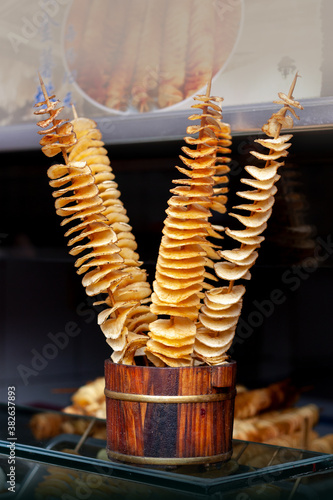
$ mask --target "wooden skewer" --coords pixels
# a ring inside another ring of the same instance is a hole
[[[79,440],[74,449],[64,448],[66,449],[60,450],[65,453],[76,454],[78,455],[81,447],[87,438],[96,421],[96,418],[93,418]]]
[[[78,119],[78,115],[75,107],[73,103],[71,105],[74,119],[76,120]]]

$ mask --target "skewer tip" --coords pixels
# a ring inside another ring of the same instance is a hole
[[[78,119],[78,115],[74,104],[72,102],[71,104],[73,115],[75,120]]]
[[[207,85],[206,96],[209,97],[211,92],[212,79],[212,75],[213,76],[212,71],[208,80]]]
[[[297,79],[298,78],[302,76],[300,75],[299,75],[298,71],[297,71],[291,84],[289,91],[288,96],[291,98],[296,85]]]
[[[40,73],[38,71],[38,75],[40,83],[41,89],[43,93],[45,100],[48,101],[49,99],[49,98],[44,82]]]

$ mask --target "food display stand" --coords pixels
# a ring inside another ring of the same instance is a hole
[[[200,465],[170,467],[163,470],[150,466],[143,467],[123,464],[107,459],[104,440],[87,437],[77,454],[63,453],[63,448],[74,449],[81,436],[62,434],[44,442],[35,439],[29,428],[30,418],[39,411],[26,407],[17,407],[17,416],[18,434],[15,442],[16,482],[15,496],[10,492],[3,493],[1,498],[39,499],[54,498],[81,498],[80,494],[92,498],[107,498],[106,493],[113,498],[170,498],[185,499],[189,498],[218,500],[240,498],[274,498],[284,500],[309,498],[328,499],[333,487],[333,455],[323,454],[301,450],[236,440],[233,443],[233,454],[229,462],[216,467],[207,467]],[[1,432],[0,451],[0,465],[7,474],[10,453],[9,442]],[[7,407],[1,404],[1,430],[5,425],[7,414]]]

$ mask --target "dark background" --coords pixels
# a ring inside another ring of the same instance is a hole
[[[58,161],[46,158],[40,150],[1,154],[0,177],[0,322],[1,340],[0,363],[0,401],[7,401],[7,385],[16,385],[18,403],[60,408],[70,403],[71,390],[103,374],[103,362],[111,353],[96,322],[97,312],[86,295],[74,267],[74,257],[69,256],[60,217],[56,215],[46,172],[50,165]],[[248,282],[241,319],[231,354],[238,364],[238,382],[249,387],[257,387],[289,377],[305,388],[309,398],[331,401],[333,372],[332,264],[333,242],[332,211],[333,205],[332,130],[295,132],[286,166],[282,168],[274,208],[257,261],[252,271],[252,280]],[[139,246],[138,251],[152,282],[170,188],[175,187],[171,180],[181,176],[174,166],[181,163],[178,157],[184,142],[167,142],[108,146],[112,167]],[[235,195],[243,167],[254,160],[249,153],[257,136],[238,135],[233,140],[233,153],[228,209],[239,202]],[[65,347],[47,351],[50,359],[43,362],[39,357],[51,342],[49,334],[56,335],[66,329],[73,333]],[[216,215],[213,222],[235,227],[236,220],[224,215]],[[226,240],[222,241],[225,248],[231,243]]]

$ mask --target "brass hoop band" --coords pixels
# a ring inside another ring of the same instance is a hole
[[[190,395],[176,395],[172,396],[168,395],[159,395],[135,394],[116,392],[105,388],[104,392],[107,397],[111,399],[118,400],[135,402],[154,403],[199,403],[229,400],[235,398],[236,391],[234,390],[227,393],[222,393]]]
[[[221,454],[211,456],[201,457],[179,457],[175,458],[161,457],[148,457],[128,455],[112,451],[107,448],[107,454],[109,458],[114,460],[136,464],[157,465],[179,465],[209,463],[214,463],[227,461],[232,455],[232,451]]]

